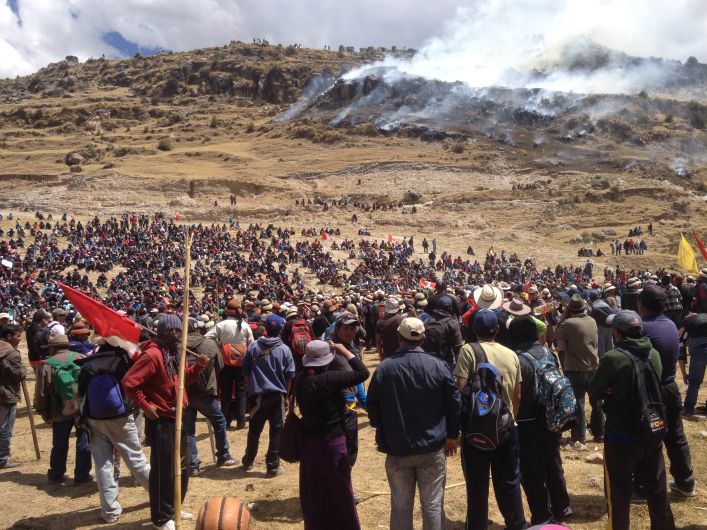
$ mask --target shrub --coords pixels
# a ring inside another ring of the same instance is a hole
[[[172,150],[174,146],[172,141],[170,137],[167,137],[160,139],[158,143],[157,148],[162,151],[170,151]]]
[[[453,145],[451,149],[453,153],[457,154],[461,154],[465,151],[465,146],[462,142],[458,142]]]
[[[247,134],[248,133],[251,133],[255,131],[255,123],[252,121],[250,121],[247,125],[245,130]]]

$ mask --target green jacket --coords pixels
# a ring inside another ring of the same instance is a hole
[[[604,399],[603,409],[606,415],[605,434],[607,438],[614,436],[624,437],[632,435],[628,426],[632,424],[631,416],[638,413],[636,405],[636,395],[633,382],[633,369],[631,359],[616,348],[621,348],[629,351],[638,357],[649,359],[660,379],[662,371],[662,366],[659,354],[652,346],[649,338],[643,337],[639,339],[627,338],[617,343],[615,348],[608,351],[601,359],[594,375],[589,381],[589,393],[592,399]]]

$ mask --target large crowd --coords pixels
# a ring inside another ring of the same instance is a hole
[[[682,420],[702,411],[697,399],[707,363],[707,267],[694,277],[667,271],[595,269],[593,264],[539,268],[533,259],[489,248],[482,262],[437,249],[437,239],[417,245],[412,237],[350,240],[332,228],[295,229],[252,224],[245,229],[203,224],[189,226],[192,263],[184,424],[182,490],[202,471],[194,434],[197,412],[212,425],[217,465],[254,469],[264,423],[270,424],[265,476],[281,475],[280,450],[299,463],[300,498],[305,529],[360,528],[351,472],[358,459],[358,416],[367,412],[379,450],[387,454],[385,469],[391,491],[391,528],[411,528],[415,487],[419,488],[424,529],[443,529],[446,458],[460,450],[467,490],[467,529],[488,528],[489,473],[506,529],[571,522],[574,515],[560,457],[561,443],[583,451],[590,442],[603,444],[607,503],[611,529],[629,529],[629,504],[641,498],[648,503],[652,528],[675,529],[667,491],[689,498],[695,495],[695,477]],[[48,483],[64,483],[70,434],[77,429],[74,483],[90,482],[94,465],[103,521],[116,522],[121,514],[117,482],[120,458],[148,494],[153,527],[173,529],[176,515],[173,493],[176,381],[182,329],[186,227],[158,213],[151,216],[130,214],[85,222],[36,214],[31,221],[14,220],[0,246],[0,469],[19,466],[10,457],[11,436],[25,368],[18,347],[23,338],[36,378],[34,408],[53,428]],[[138,350],[130,353],[91,331],[92,314],[79,315],[59,285],[63,283],[132,318],[143,330]],[[249,429],[242,458],[233,457],[227,433],[231,429]],[[382,360],[372,377],[362,360],[364,351]],[[662,446],[666,446],[672,480],[667,481]],[[142,451],[143,436],[151,447],[149,463]],[[677,381],[689,385],[683,404]],[[531,514],[524,514],[522,492]]]

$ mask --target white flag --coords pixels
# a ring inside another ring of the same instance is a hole
[[[1,262],[3,266],[4,266],[11,269],[13,267],[13,263],[10,261],[4,259],[3,258]]]

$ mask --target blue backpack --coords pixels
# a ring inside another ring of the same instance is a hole
[[[79,393],[83,395],[82,414],[93,419],[102,420],[115,418],[123,416],[132,411],[132,404],[126,396],[121,381],[131,362],[127,353],[121,350],[109,350],[104,352],[100,352],[82,360],[81,372],[79,376]]]
[[[495,366],[489,363],[485,352],[481,346],[476,343],[471,343],[475,356],[477,369],[472,379],[467,385],[467,419],[463,430],[465,438],[469,444],[478,449],[489,451],[497,448],[509,440],[514,420],[508,405],[503,398],[503,377]]]
[[[570,380],[560,372],[556,360],[550,351],[544,346],[544,356],[539,360],[526,351],[519,354],[530,363],[534,370],[533,396],[535,401],[545,408],[545,421],[547,429],[553,432],[562,432],[569,429],[577,423],[576,410],[577,404]]]

